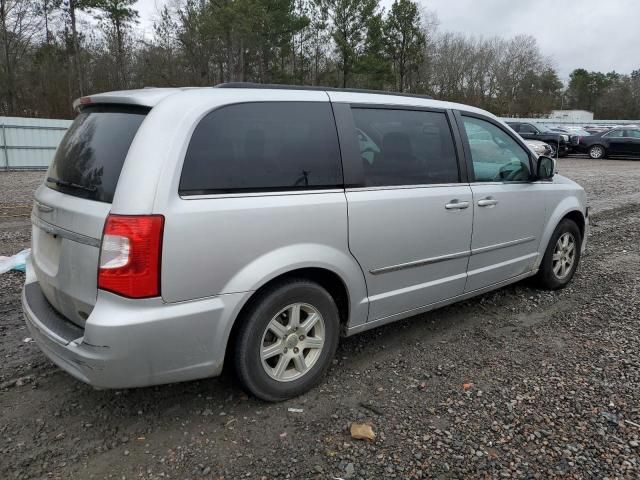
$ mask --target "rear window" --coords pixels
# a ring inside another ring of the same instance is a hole
[[[329,188],[342,185],[342,173],[337,133],[331,108],[328,103],[308,102],[266,102],[229,105],[211,112],[199,123],[194,132],[186,154],[179,187],[180,194],[185,195],[263,191]]]
[[[137,132],[149,109],[140,107],[104,106],[92,106],[83,108],[70,127],[58,148],[53,161],[47,173],[46,184],[51,188],[67,194],[111,204],[126,155]]]

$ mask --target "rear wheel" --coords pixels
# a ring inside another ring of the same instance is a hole
[[[552,289],[557,289],[564,288],[571,280],[577,268],[580,259],[582,240],[580,229],[574,221],[569,219],[563,219],[556,228],[549,242],[539,270],[537,279],[540,285],[545,288]]]
[[[603,159],[605,156],[605,152],[606,154],[604,147],[600,145],[594,145],[589,148],[588,154],[589,153],[590,158],[595,159]]]
[[[329,366],[338,344],[340,324],[338,310],[332,296],[316,283],[301,279],[274,285],[261,293],[240,321],[243,322],[237,336],[235,348],[235,365],[238,376],[245,389],[257,397],[269,401],[279,401],[294,397],[311,389],[319,382]]]

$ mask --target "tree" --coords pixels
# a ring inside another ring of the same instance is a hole
[[[117,88],[121,89],[126,87],[127,83],[127,75],[125,63],[125,43],[127,31],[132,24],[137,22],[139,14],[133,7],[137,0],[86,0],[86,6],[98,10],[96,18],[107,22],[107,32],[112,38],[115,44],[114,49],[117,67],[116,84]]]
[[[0,114],[69,118],[73,114],[70,103],[80,95],[118,89],[151,86],[201,86],[232,81],[325,85],[428,93],[437,98],[475,105],[503,116],[540,116],[559,106],[592,110],[598,118],[640,119],[640,68],[631,73],[574,71],[561,103],[562,85],[550,60],[543,55],[534,38],[528,36],[483,38],[438,31],[436,14],[418,8],[414,0],[394,0],[387,12],[378,0],[174,0],[162,10],[149,39],[137,34],[135,0],[0,0]],[[100,19],[98,29],[88,14]]]
[[[62,0],[62,7],[70,26],[71,30],[71,65],[75,75],[77,90],[80,96],[84,96],[84,72],[80,55],[80,37],[78,31],[77,15],[79,11],[85,11],[91,6],[87,0]]]
[[[388,54],[392,59],[394,70],[397,80],[397,89],[401,92],[405,91],[407,76],[417,71],[421,62],[426,42],[425,36],[420,27],[421,22],[417,4],[409,0],[395,0],[384,26],[386,45]]]
[[[384,33],[385,21],[381,12],[373,15],[368,19],[366,27],[367,32],[361,55],[357,60],[354,66],[354,70],[358,75],[358,83],[363,86],[370,89],[384,89],[389,83],[391,76],[391,65],[387,54],[386,41]]]
[[[364,49],[364,41],[367,36],[367,31],[369,24],[369,19],[377,13],[378,5],[377,0],[325,0],[324,5],[328,12],[331,22],[331,30],[339,63],[342,76],[342,87],[347,87],[354,67]]]
[[[30,0],[0,0],[0,39],[2,51],[2,64],[1,68],[2,96],[0,108],[10,115],[14,115],[19,111],[18,102],[17,75],[32,45],[33,41],[39,32],[40,20],[36,13],[36,4]]]

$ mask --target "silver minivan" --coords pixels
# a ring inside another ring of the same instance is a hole
[[[347,336],[490,291],[534,275],[543,288],[562,288],[572,279],[585,245],[588,221],[585,193],[579,185],[554,173],[554,160],[532,153],[515,132],[491,114],[473,107],[409,95],[317,88],[226,84],[217,88],[133,90],[82,97],[76,103],[78,114],[62,141],[42,185],[36,190],[32,218],[32,252],[22,299],[27,325],[43,352],[60,367],[84,382],[103,388],[136,387],[217,376],[225,363],[233,367],[245,388],[260,399],[277,401],[301,394],[319,382],[331,362],[341,336]]]

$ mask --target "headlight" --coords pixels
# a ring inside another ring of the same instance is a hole
[[[562,134],[564,135],[560,135],[562,139],[566,142],[570,141],[569,140],[569,136],[567,135]]]

